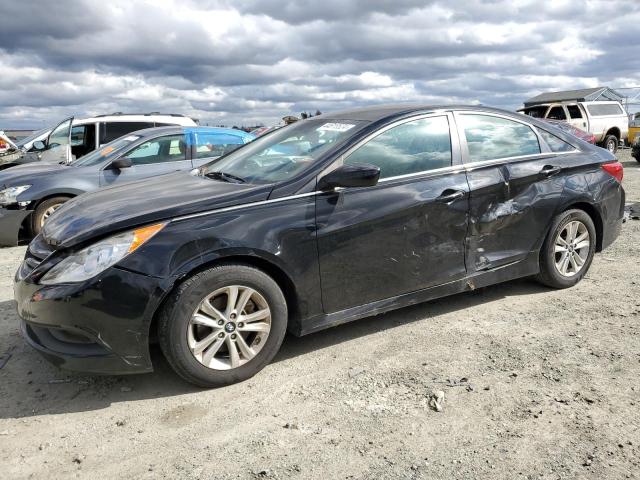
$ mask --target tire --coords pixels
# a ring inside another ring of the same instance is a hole
[[[614,135],[607,135],[604,140],[602,144],[604,148],[608,150],[612,153],[616,153],[618,148],[618,140],[616,136]]]
[[[535,278],[541,283],[550,287],[559,289],[571,287],[578,283],[588,271],[594,257],[596,246],[596,232],[594,224],[590,216],[582,210],[574,209],[563,212],[556,216],[553,221],[540,253],[540,272]],[[565,247],[558,238],[566,239],[570,228],[569,224],[576,225],[576,221],[578,225],[575,237],[578,242],[568,242],[576,244],[572,247]],[[588,245],[578,249],[573,247],[584,244],[580,239],[585,232],[588,233]],[[566,248],[568,260],[563,264],[564,251],[556,252],[556,243],[560,249]],[[581,261],[583,262],[576,272],[575,266]],[[566,264],[566,275],[560,272]],[[570,261],[572,253],[575,260]]]
[[[62,196],[55,197],[42,201],[36,208],[32,216],[31,229],[33,236],[37,235],[42,231],[42,227],[46,218],[64,203],[71,199],[70,197]]]
[[[243,381],[258,373],[272,360],[279,350],[287,330],[288,314],[286,300],[279,286],[269,275],[258,269],[247,265],[234,263],[220,265],[194,275],[179,285],[166,301],[159,315],[158,336],[160,346],[167,360],[176,373],[188,382],[204,388],[219,387]],[[229,288],[240,286],[236,299],[241,303],[244,292],[255,291],[238,314],[225,312],[225,304],[230,299]],[[241,331],[241,326],[264,324],[270,321],[270,330],[266,334]],[[270,317],[244,325],[242,319],[247,318],[248,305],[253,307],[251,311],[255,314],[262,314],[267,309]],[[216,307],[216,311],[223,317],[209,316],[209,308],[206,314],[202,306],[208,297]],[[216,338],[204,352],[196,353],[198,342],[204,343],[211,338]],[[240,340],[253,351],[258,350],[252,358],[245,356]],[[200,325],[204,314],[208,325],[213,318],[214,323],[224,322],[223,326]],[[232,345],[236,349],[235,361],[245,362],[234,367],[231,352]],[[206,359],[207,355],[217,346],[216,353]],[[233,322],[234,330],[228,329]],[[198,316],[198,322],[193,321]]]

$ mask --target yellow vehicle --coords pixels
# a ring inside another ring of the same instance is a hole
[[[629,144],[633,145],[635,143],[640,141],[640,112],[634,114],[632,119],[630,120],[629,125],[628,136]]]

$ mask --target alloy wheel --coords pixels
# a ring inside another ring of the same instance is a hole
[[[41,218],[40,222],[40,226],[42,229],[47,219],[63,204],[55,204],[46,209]]]
[[[580,221],[574,220],[567,223],[559,232],[556,237],[554,244],[555,267],[560,274],[566,277],[571,277],[580,272],[586,263],[590,250],[590,237],[587,227]]]
[[[190,319],[187,335],[189,349],[198,362],[207,367],[216,370],[227,370],[236,368],[250,362],[262,349],[271,330],[271,311],[265,298],[257,291],[247,286],[232,285],[218,289],[203,299]]]

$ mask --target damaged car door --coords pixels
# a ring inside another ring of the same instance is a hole
[[[71,131],[73,119],[75,117],[69,117],[56,126],[51,132],[47,138],[45,148],[40,154],[40,160],[47,163],[69,163],[71,160]]]
[[[465,171],[460,164],[458,137],[450,135],[451,114],[432,114],[402,120],[382,128],[355,146],[332,166],[366,164],[380,167],[380,179],[376,186],[363,188],[344,188],[316,196],[317,232],[323,305],[327,314],[449,282],[465,276],[464,245],[467,228],[468,189]]]
[[[462,146],[462,155],[470,188],[469,213],[469,232],[467,242],[467,267],[469,274],[495,268],[525,259],[529,255],[534,255],[561,200],[565,182],[559,153],[552,152],[534,127],[517,119],[490,113],[455,112]],[[566,145],[565,150],[573,150],[572,146],[557,138]]]

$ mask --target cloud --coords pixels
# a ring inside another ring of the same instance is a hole
[[[637,26],[640,22],[640,4],[635,0],[605,0],[540,2],[536,0],[467,0],[463,2],[411,0],[338,0],[281,2],[273,0],[176,0],[124,1],[36,0],[4,5],[0,44],[0,128],[39,127],[71,114],[81,116],[118,111],[163,111],[187,114],[213,124],[275,123],[284,115],[316,110],[329,111],[384,102],[481,103],[511,109],[519,107],[524,99],[546,90],[578,88],[603,84],[618,88],[640,83],[640,58],[630,48],[637,43]]]

